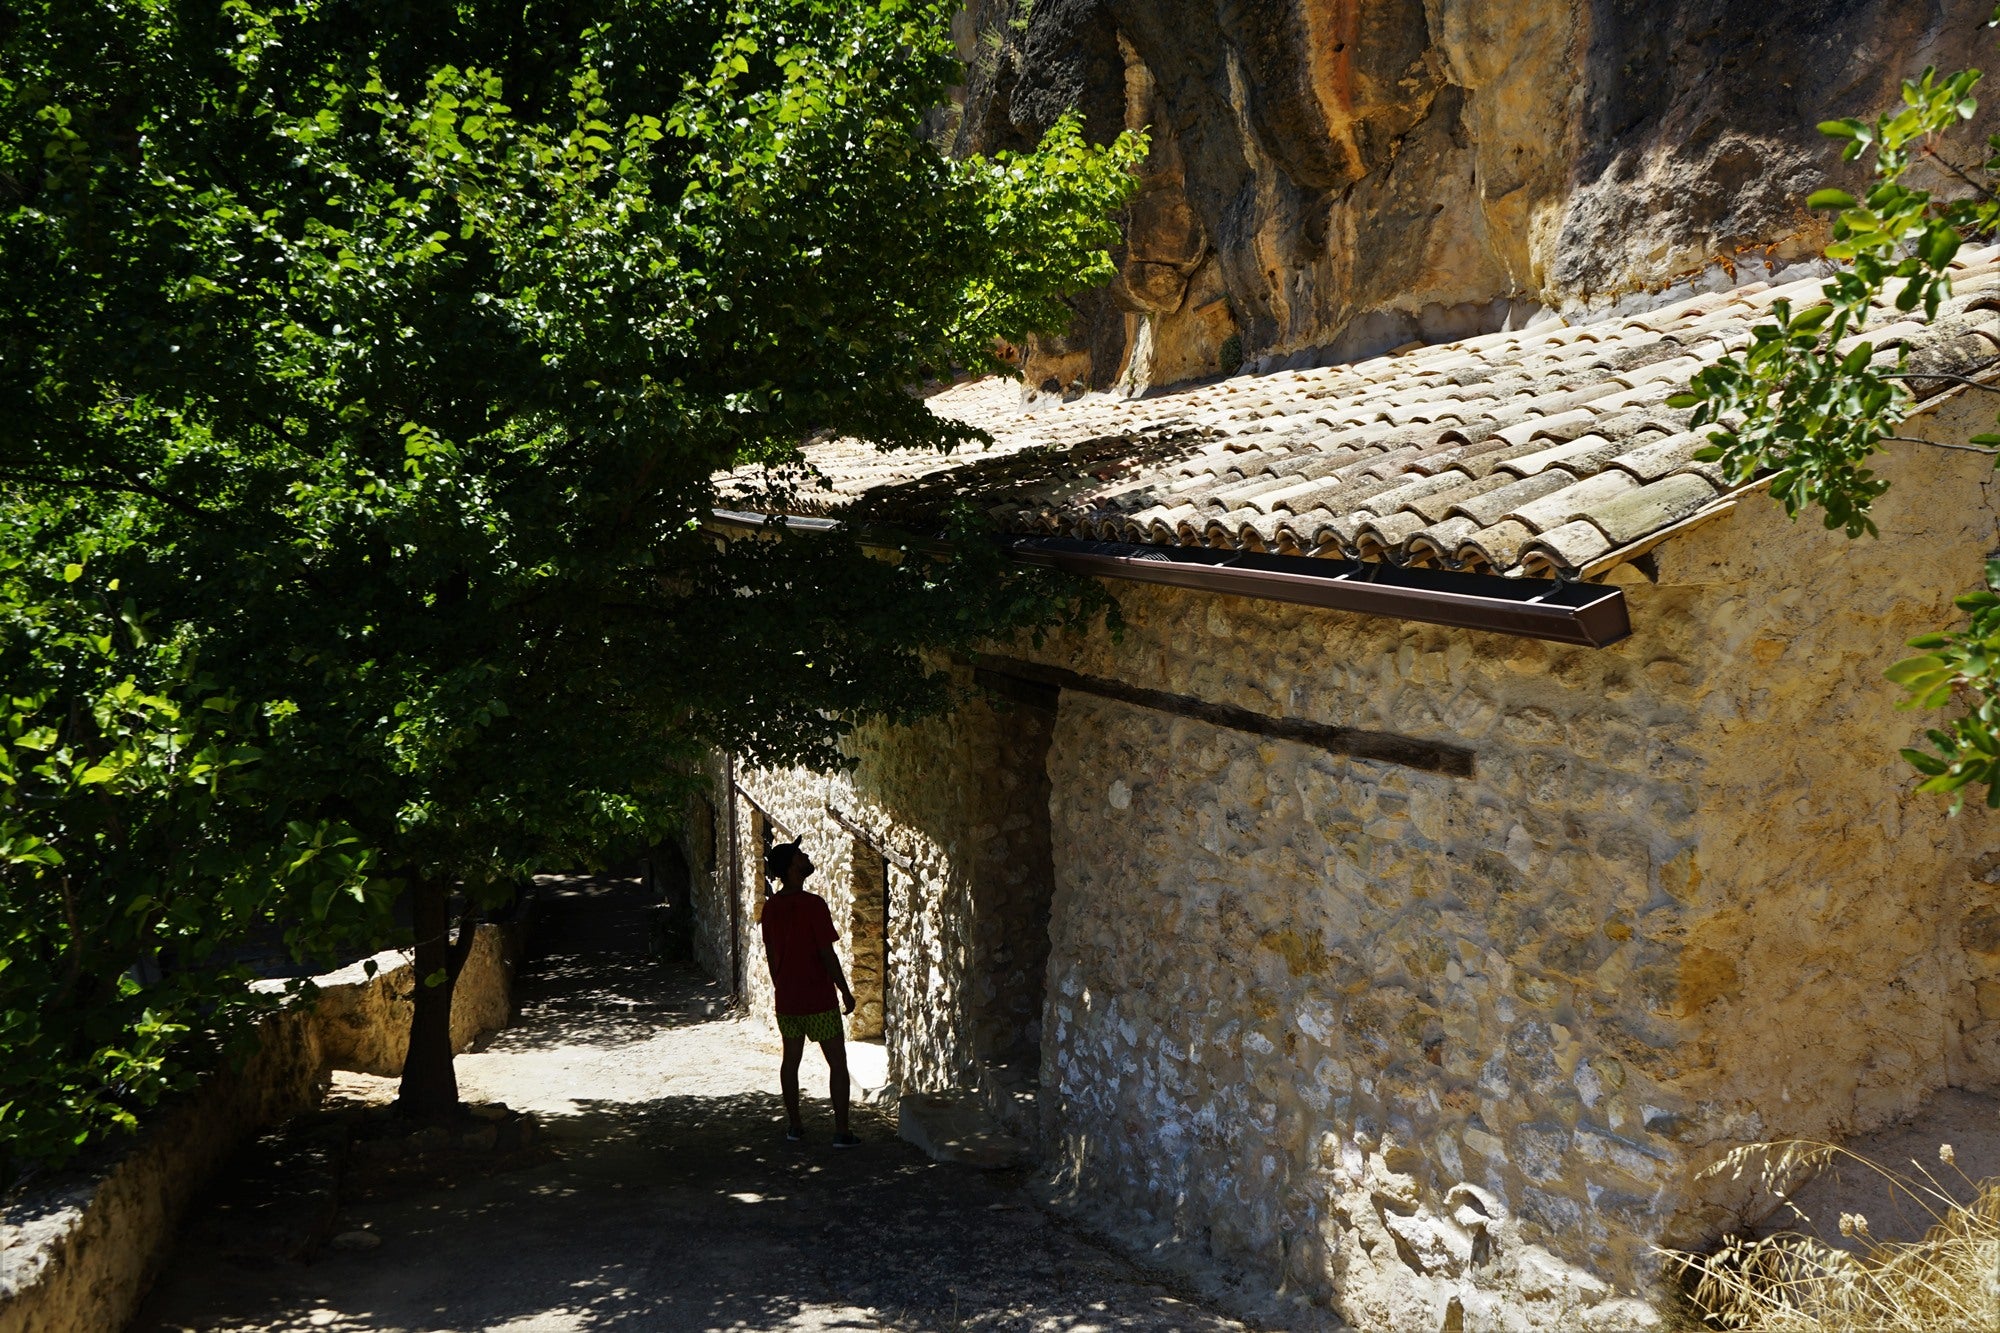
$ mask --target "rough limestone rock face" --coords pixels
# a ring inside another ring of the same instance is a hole
[[[1857,179],[1813,126],[1823,118],[1871,114],[1895,100],[1900,80],[1930,63],[1946,69],[1990,63],[1989,4],[1836,0],[1524,0],[1506,5],[1444,0],[972,0],[956,28],[971,75],[950,135],[961,153],[1024,145],[1072,108],[1100,141],[1129,126],[1153,135],[1142,188],[1128,210],[1120,277],[1109,290],[1079,300],[1072,329],[1029,349],[1028,384],[1034,392],[1135,391],[1219,372],[1350,360],[1401,345],[1514,327],[1552,311],[1572,318],[1699,285],[1722,285],[1815,257],[1826,234],[1801,201],[1822,183]],[[1996,118],[1982,110],[1968,152]]]

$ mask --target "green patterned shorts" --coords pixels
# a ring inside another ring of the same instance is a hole
[[[823,1044],[843,1037],[841,1013],[835,1009],[808,1015],[777,1015],[777,1022],[780,1035],[787,1038],[803,1038]]]

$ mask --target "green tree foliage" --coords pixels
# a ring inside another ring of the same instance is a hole
[[[224,1035],[262,1007],[232,950],[275,921],[288,919],[291,950],[301,956],[384,922],[366,854],[349,831],[296,808],[262,787],[258,761],[264,747],[283,743],[284,709],[252,707],[227,694],[176,642],[155,640],[135,603],[92,577],[90,555],[39,524],[33,509],[16,508],[0,538],[0,676],[8,685],[0,725],[0,1051],[0,1180],[15,1161],[60,1160],[103,1124],[132,1125],[135,1111],[182,1085]]]
[[[1807,203],[1835,215],[1827,255],[1844,265],[1823,287],[1824,300],[1799,311],[1775,302],[1771,322],[1754,328],[1750,348],[1701,372],[1672,405],[1695,407],[1694,425],[1714,425],[1702,457],[1718,462],[1738,485],[1768,475],[1772,495],[1793,515],[1817,506],[1825,526],[1855,537],[1876,532],[1868,510],[1888,485],[1867,466],[1914,407],[1904,358],[1878,355],[1865,330],[1872,306],[1933,318],[1951,290],[1949,265],[1966,237],[1990,237],[2000,225],[2000,135],[1988,139],[1986,161],[1969,167],[1950,158],[1945,136],[1975,112],[1976,69],[1943,77],[1931,68],[1903,85],[1902,104],[1871,121],[1845,119],[1823,122],[1821,132],[1844,143],[1843,158],[1870,157],[1873,181],[1860,199],[1836,188],[1816,191]],[[1986,587],[1956,598],[1969,617],[1965,626],[1911,640],[1922,655],[1896,663],[1886,674],[1906,691],[1901,707],[1931,710],[1967,701],[1957,716],[1927,733],[1931,748],[1901,751],[1922,776],[1919,790],[1952,794],[1955,811],[1969,787],[1985,786],[1987,805],[2000,809],[2000,559],[1986,565]],[[1918,161],[1936,165],[1964,188],[1945,196],[1907,184],[1906,176]],[[1995,451],[2000,432],[1945,447]]]
[[[1066,120],[1031,154],[951,162],[920,131],[956,76],[943,0],[824,0],[334,3],[329,0],[24,0],[0,20],[0,503],[22,531],[3,632],[22,735],[58,713],[72,721],[56,740],[81,759],[112,752],[125,725],[137,750],[213,745],[228,761],[197,776],[175,768],[98,792],[113,814],[157,805],[162,820],[243,819],[199,875],[157,843],[134,845],[209,941],[261,913],[290,913],[297,944],[409,893],[420,986],[404,1104],[427,1115],[456,1105],[445,1019],[462,950],[449,945],[448,894],[495,901],[530,867],[589,855],[609,839],[656,834],[685,800],[691,761],[708,745],[771,761],[837,762],[840,734],[861,717],[915,718],[948,702],[935,651],[1095,612],[1077,586],[1005,565],[966,520],[950,553],[881,560],[847,539],[717,542],[701,531],[718,470],[763,463],[781,492],[801,479],[800,440],[830,430],[904,449],[976,445],[979,432],[931,415],[911,386],[962,369],[996,369],[995,342],[1066,321],[1061,296],[1105,278],[1137,140],[1096,149]],[[8,835],[91,873],[9,862],[4,912],[42,943],[28,998],[76,962],[65,896],[131,912],[103,840],[24,798]],[[139,1030],[129,1003],[60,1039],[77,1068]],[[52,585],[29,552],[89,550],[79,581]],[[109,641],[96,656],[43,634],[38,617]],[[129,676],[147,703],[83,725]],[[118,957],[92,962],[92,996],[127,990]],[[128,923],[141,951],[166,947],[143,908]]]

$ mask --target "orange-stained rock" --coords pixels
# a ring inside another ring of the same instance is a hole
[[[1754,279],[1816,255],[1825,231],[1801,201],[1823,181],[1854,182],[1814,125],[1825,117],[1872,114],[1928,62],[1948,69],[1987,62],[1986,5],[1949,0],[1934,13],[1878,0],[1835,10],[1823,0],[1774,0],[1751,8],[1723,0],[1527,0],[1503,5],[1471,0],[1037,0],[1031,7],[977,0],[961,19],[961,48],[974,63],[954,142],[960,152],[1024,145],[1064,110],[1079,109],[1094,136],[1145,127],[1154,142],[1142,192],[1130,207],[1120,276],[1108,295],[1079,302],[1075,326],[1029,351],[1029,388],[1143,389],[1237,368],[1221,363],[1213,313],[1180,336],[1174,318],[1204,308],[1177,284],[1211,256],[1244,363],[1253,368],[1352,360],[1415,341],[1435,342],[1514,326],[1552,310],[1569,316]],[[1966,137],[1973,147],[2000,119],[1984,109]]]

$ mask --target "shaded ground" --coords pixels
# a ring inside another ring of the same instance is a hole
[[[524,983],[521,1021],[459,1067],[464,1097],[536,1112],[552,1151],[537,1163],[371,1199],[353,1170],[334,1231],[369,1230],[384,1242],[370,1251],[327,1250],[311,1264],[227,1257],[231,1213],[195,1218],[134,1333],[189,1329],[567,1333],[573,1330],[1002,1329],[1085,1331],[1239,1329],[1034,1208],[1017,1179],[935,1165],[899,1139],[881,1112],[856,1107],[861,1149],[830,1150],[823,1066],[807,1065],[810,1141],[803,1149],[783,1142],[774,1036],[763,1023],[721,1017],[721,992],[689,969],[665,970],[645,956],[646,924],[634,885],[620,880],[573,880],[551,885],[535,925],[537,960]],[[336,1095],[383,1097],[381,1081],[342,1076]]]
[[[1970,1206],[1982,1182],[2000,1178],[2000,1118],[1991,1095],[1944,1088],[1933,1095],[1912,1119],[1850,1140],[1819,1175],[1791,1193],[1791,1201],[1755,1228],[1758,1234],[1799,1231],[1835,1248],[1861,1253],[1867,1249],[1864,1237],[1842,1236],[1838,1225],[1844,1212],[1866,1217],[1873,1240],[1909,1242],[1919,1240],[1953,1206]],[[1951,1146],[1953,1161],[1940,1159],[1940,1146]]]

